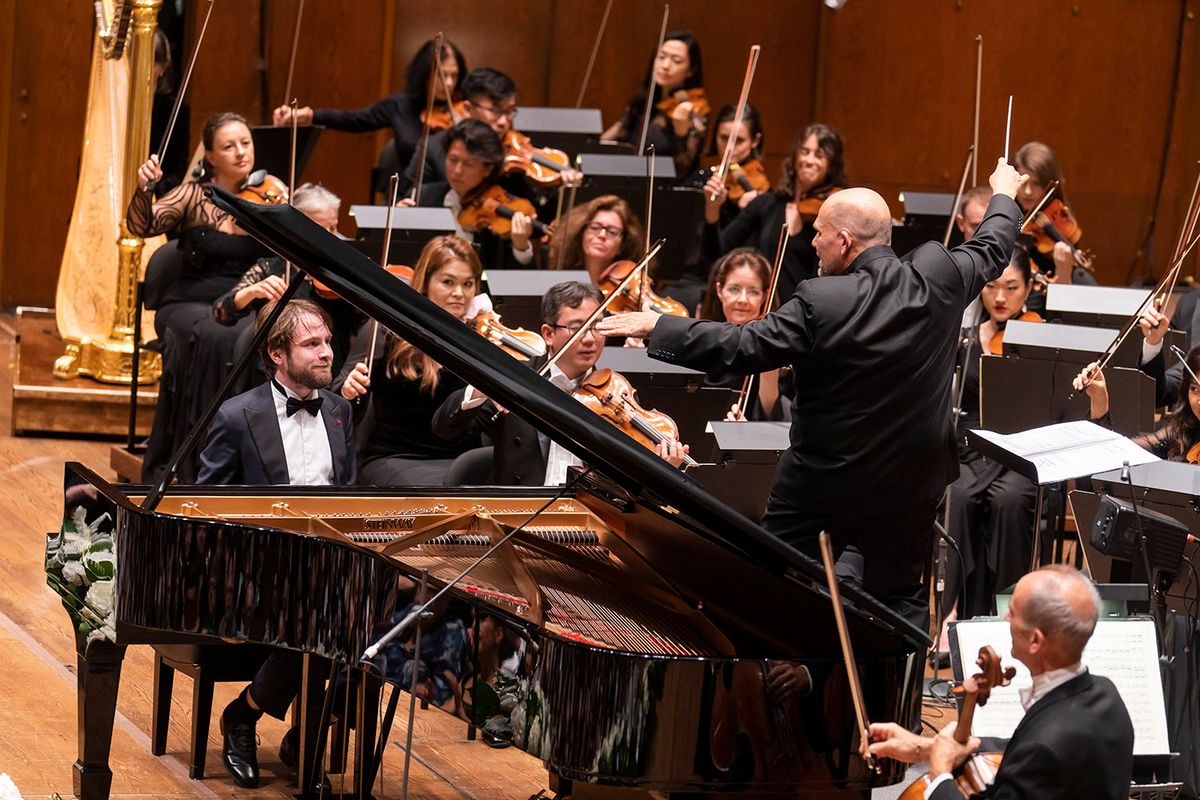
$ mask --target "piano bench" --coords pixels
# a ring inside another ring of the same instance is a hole
[[[151,739],[151,753],[156,756],[165,755],[175,671],[193,678],[193,693],[189,776],[195,780],[203,779],[208,743],[214,688],[217,682],[250,682],[274,648],[268,646],[252,644],[214,644],[207,641],[202,644],[183,644],[155,645],[154,682]]]

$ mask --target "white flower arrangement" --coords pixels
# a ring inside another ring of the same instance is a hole
[[[115,617],[114,580],[116,568],[111,516],[104,512],[89,523],[86,518],[87,509],[81,505],[75,507],[70,517],[64,517],[60,535],[48,538],[45,565],[49,584],[62,596],[64,604],[77,621],[79,632],[89,642],[98,639],[106,639],[115,643]],[[0,782],[0,800],[8,798]]]
[[[0,773],[0,800],[23,800],[22,796],[14,783],[6,773]]]

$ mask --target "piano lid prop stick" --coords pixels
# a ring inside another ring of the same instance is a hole
[[[408,714],[404,764],[402,778],[401,799],[407,800],[410,774],[411,753],[417,694],[420,671],[415,665],[420,665],[421,643],[421,626],[417,625],[415,630],[412,661],[413,666],[410,687],[410,704]],[[428,581],[428,570],[423,568],[418,591],[416,596],[418,600],[417,606],[422,609],[428,605],[420,602],[424,600],[426,594]]]
[[[646,99],[642,121],[642,125],[636,153],[644,156],[646,147],[646,141],[650,119],[656,95],[653,64],[650,70],[649,82],[646,88]],[[669,4],[664,4],[661,28],[657,46],[654,52],[653,60],[657,61],[665,40],[669,11]]]
[[[848,682],[859,730],[861,744],[865,746],[869,741],[869,729],[860,680],[846,622],[835,570],[830,538],[827,532],[822,531],[819,536],[821,552],[827,583],[831,598],[847,675]],[[873,772],[879,771],[874,759],[868,754],[866,763]]]
[[[968,175],[975,163],[974,155],[975,151],[974,145],[968,147],[968,148],[959,187],[954,199],[943,240],[943,246],[948,248],[956,215],[959,211],[959,206],[963,196]]]
[[[1004,160],[1007,164],[1009,160],[1009,152],[1012,110],[1013,98],[1010,94],[1008,102],[1008,108],[1006,122],[1004,153]]]
[[[568,490],[574,488],[574,482],[569,481],[561,487],[559,491],[512,530],[494,543],[426,602],[415,606],[411,612],[378,640],[365,649],[361,661],[370,661],[397,636],[404,632],[423,612],[426,607],[434,604],[445,594],[517,534],[523,531],[564,496]],[[589,474],[593,471],[593,467],[587,467],[581,472],[581,477]]]

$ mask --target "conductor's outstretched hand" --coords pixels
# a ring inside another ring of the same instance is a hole
[[[1018,190],[1028,180],[1028,176],[1022,175],[1003,158],[999,158],[996,167],[989,178],[989,184],[995,194],[1003,194],[1015,200]]]

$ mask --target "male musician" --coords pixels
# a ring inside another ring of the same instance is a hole
[[[796,548],[817,558],[819,532],[828,530],[839,551],[853,544],[863,553],[863,586],[923,630],[929,616],[920,577],[929,553],[936,504],[946,485],[958,475],[950,412],[950,385],[962,309],[1008,264],[1022,216],[1014,197],[1024,178],[1001,159],[990,179],[995,194],[973,239],[948,252],[937,243],[927,243],[902,262],[890,247],[891,215],[884,199],[869,189],[850,189],[834,194],[823,205],[816,220],[814,245],[820,261],[819,279],[803,282],[786,305],[761,320],[740,325],[638,313],[613,316],[597,325],[600,334],[648,338],[650,356],[717,374],[749,374],[792,364],[795,384],[790,447],[780,461],[762,525]]]
[[[433,417],[432,425],[435,433],[450,440],[459,440],[478,425],[484,427],[494,441],[493,481],[502,485],[557,485],[566,482],[567,467],[580,464],[578,459],[517,415],[506,413],[496,414],[497,406],[471,386],[451,394]],[[559,351],[603,301],[603,295],[590,283],[567,281],[552,286],[544,295],[541,307],[541,333],[550,355]],[[551,383],[568,392],[573,391],[582,379],[592,372],[603,348],[603,340],[590,329],[551,366],[548,377]],[[660,454],[677,467],[688,449],[676,442],[668,448],[660,448]],[[547,358],[530,361],[531,368],[540,369]]]
[[[991,187],[980,185],[972,188],[964,193],[955,216],[955,223],[965,240],[971,239],[985,215],[992,195]]]
[[[285,307],[266,339],[264,354],[272,380],[224,402],[210,426],[208,442],[202,454],[199,484],[354,485],[357,473],[350,404],[324,388],[332,380],[332,357],[329,315],[311,301],[293,300]],[[222,761],[237,784],[247,789],[259,786],[255,725],[264,712],[282,720],[298,692],[303,671],[300,653],[280,649],[267,659],[251,683],[223,712],[220,725],[224,740]],[[299,730],[293,726],[280,745],[280,760],[294,769],[297,759]],[[310,698],[319,687],[309,686]]]
[[[1090,674],[1080,659],[1097,622],[1100,600],[1094,585],[1077,570],[1063,565],[1050,565],[1023,577],[1016,586],[1008,610],[1013,656],[1026,665],[1034,678],[1032,688],[1020,690],[1025,715],[1004,748],[1003,760],[991,787],[977,798],[1088,798],[1092,800],[1124,800],[1128,798],[1133,758],[1134,732],[1127,709],[1110,679]],[[980,741],[972,737],[964,746],[954,740],[955,723],[951,723],[935,736],[921,737],[892,722],[870,725],[870,754],[911,763],[928,758],[934,779],[924,796],[933,800],[961,798],[950,773],[980,747]]]

